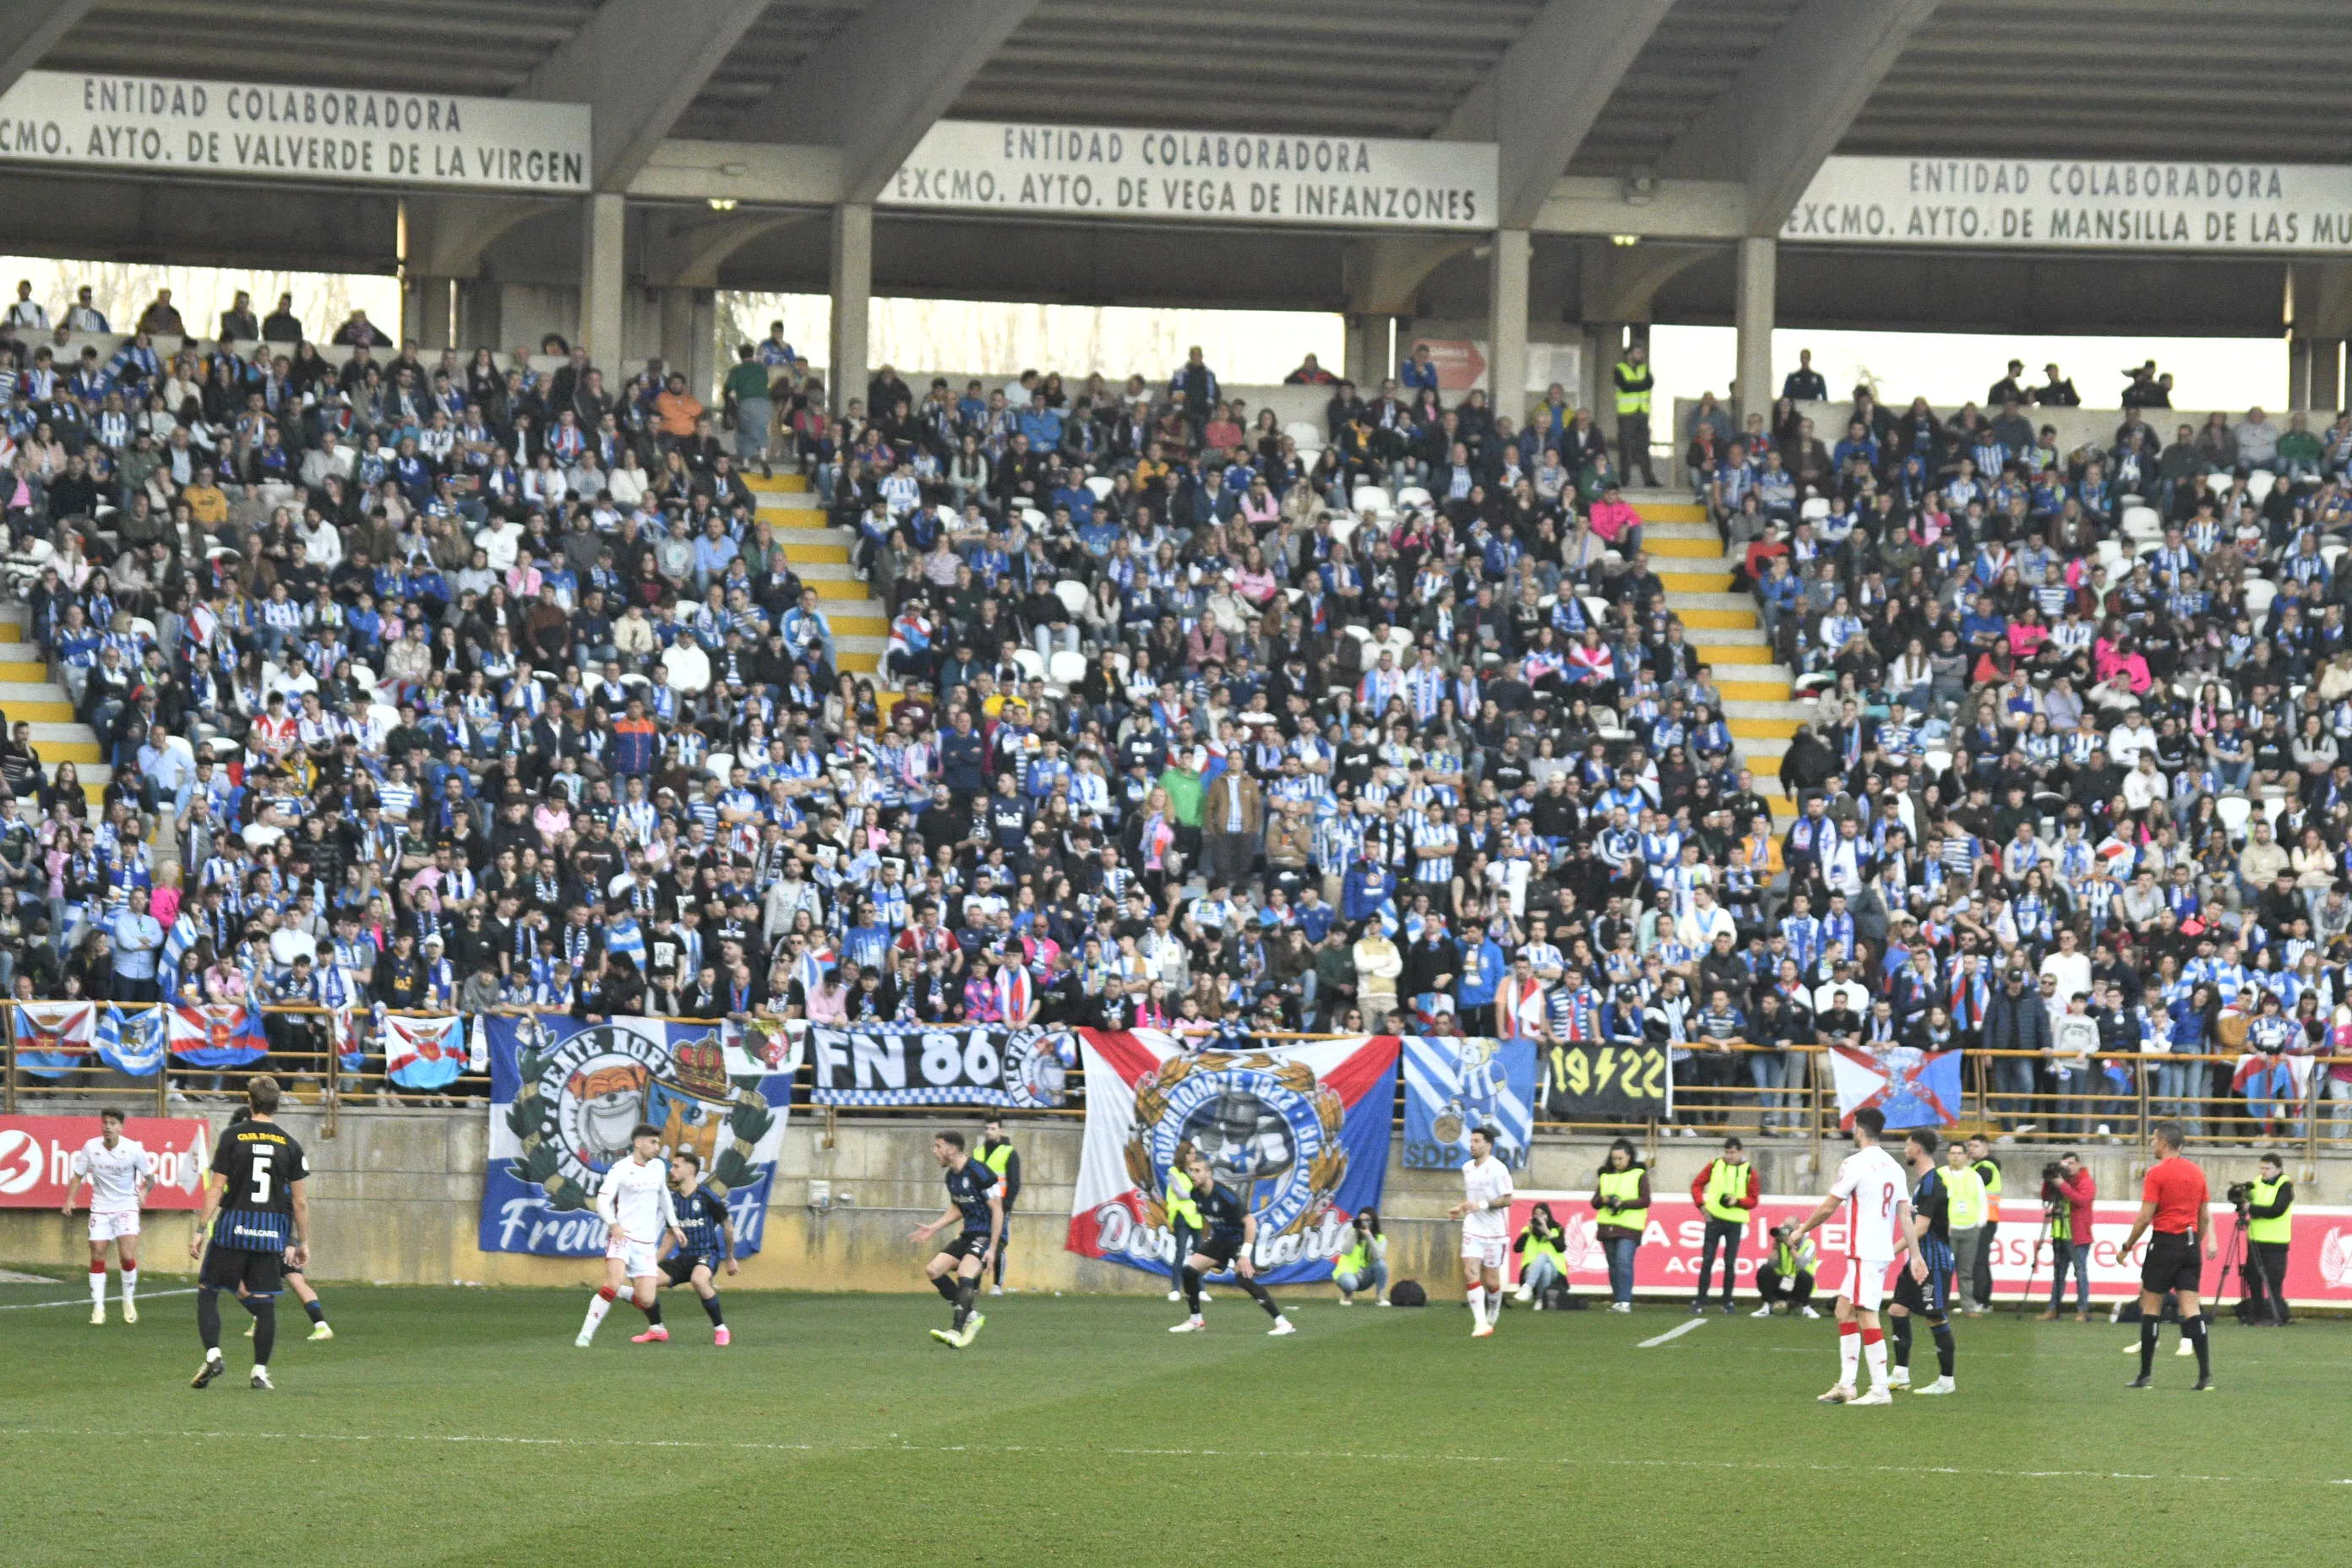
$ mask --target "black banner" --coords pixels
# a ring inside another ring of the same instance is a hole
[[[1587,1120],[1618,1121],[1663,1119],[1671,1113],[1672,1080],[1669,1050],[1665,1045],[1620,1045],[1606,1043],[1555,1043],[1543,1049],[1540,1101],[1546,1121]]]

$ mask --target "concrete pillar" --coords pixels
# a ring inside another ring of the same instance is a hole
[[[2323,411],[2331,414],[2342,405],[2344,340],[2299,334],[2291,337],[2289,347],[2289,384],[2288,408],[2294,411]]]
[[[466,349],[485,345],[500,351],[511,346],[503,341],[501,315],[501,287],[493,281],[477,279],[458,280],[455,342]]]
[[[1345,354],[1341,375],[1355,384],[1360,395],[1372,396],[1381,380],[1394,372],[1389,362],[1389,343],[1393,319],[1385,313],[1349,314],[1346,319]]]
[[[581,303],[576,347],[584,342],[593,359],[605,370],[609,383],[617,384],[619,364],[625,356],[624,334],[626,205],[622,195],[601,193],[583,198]]]
[[[714,289],[698,288],[691,290],[690,321],[690,352],[685,361],[690,384],[696,395],[713,405],[717,404],[721,358],[717,344],[718,327]],[[731,355],[725,357],[725,363],[732,364]]]
[[[667,371],[688,374],[689,389],[700,393],[692,377],[692,290],[667,286],[660,290],[658,311],[658,341],[656,352]]]
[[[404,341],[413,339],[425,348],[458,347],[452,309],[454,279],[428,275],[407,278],[403,292],[403,321],[400,334]]]
[[[1595,423],[1613,443],[1618,433],[1614,389],[1613,369],[1622,353],[1624,335],[1623,323],[1610,321],[1592,324],[1589,329],[1588,379],[1592,390],[1589,406],[1593,409]]]
[[[1524,418],[1528,402],[1525,386],[1527,374],[1530,242],[1528,230],[1506,228],[1495,232],[1490,257],[1488,352],[1489,406],[1497,416],[1508,415],[1516,425]]]
[[[832,209],[830,260],[831,302],[830,361],[826,371],[834,412],[845,412],[849,402],[865,398],[868,378],[873,251],[873,212],[870,204],[844,204]]]
[[[1777,271],[1777,242],[1769,237],[1744,237],[1738,242],[1735,287],[1735,321],[1738,336],[1738,403],[1743,421],[1749,414],[1760,414],[1769,420],[1777,390],[1772,380],[1772,336],[1775,321]]]

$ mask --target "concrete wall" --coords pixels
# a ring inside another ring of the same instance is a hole
[[[476,1243],[488,1117],[477,1111],[346,1110],[337,1139],[322,1139],[315,1111],[285,1118],[310,1157],[315,1279],[408,1284],[578,1285],[602,1279],[601,1259],[558,1259],[478,1251]],[[799,1112],[789,1128],[762,1251],[730,1287],[892,1291],[919,1289],[919,1266],[930,1249],[908,1242],[908,1231],[941,1212],[943,1197],[929,1142],[940,1125],[979,1131],[970,1119],[845,1118],[826,1149],[822,1117]],[[1165,1287],[1135,1271],[1072,1256],[1062,1249],[1082,1141],[1077,1118],[1014,1124],[1025,1175],[1009,1256],[1007,1282],[1020,1289],[1155,1293]],[[1383,1209],[1394,1277],[1442,1282],[1454,1279],[1456,1228],[1443,1217],[1461,1191],[1452,1173],[1408,1172],[1391,1164]],[[85,1220],[47,1210],[0,1209],[0,1262],[72,1268],[84,1257]],[[1542,1136],[1517,1184],[1522,1189],[1589,1187],[1605,1141]],[[1765,1192],[1792,1195],[1823,1189],[1810,1142],[1759,1141],[1753,1152]],[[1658,1191],[1682,1191],[1716,1150],[1706,1139],[1670,1140],[1661,1147],[1652,1179]],[[192,1215],[156,1215],[148,1221],[145,1250],[153,1268],[184,1268]],[[2082,1147],[2104,1195],[2129,1196],[2143,1167],[2129,1147]],[[2352,1159],[2324,1160],[2316,1180],[2305,1180],[2299,1155],[2290,1164],[2304,1203],[2342,1203],[2352,1197]],[[2215,1190],[2255,1173],[2252,1151],[2199,1153]],[[2019,1145],[2000,1154],[2013,1186],[2029,1181],[2046,1152]],[[829,1183],[834,1206],[821,1214],[807,1207],[812,1180]],[[1841,1149],[1829,1145],[1825,1163],[1832,1171]]]

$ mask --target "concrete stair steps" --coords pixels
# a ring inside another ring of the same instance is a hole
[[[1676,593],[1672,599],[1668,607],[1686,619],[1692,610],[1739,612],[1756,619],[1759,614],[1754,597],[1748,595],[1725,591],[1707,593]]]
[[[1679,569],[1680,563],[1669,561],[1664,565],[1676,569],[1658,570],[1654,564],[1653,568],[1669,595],[1678,595],[1685,593],[1721,595],[1729,594],[1731,579],[1727,566],[1720,571],[1695,571]]]
[[[803,563],[847,564],[850,559],[849,546],[845,543],[803,542],[796,538],[785,540],[783,546],[787,559],[797,565]]]
[[[1668,565],[1677,570],[1719,569],[1728,573],[1737,563],[1723,553],[1721,542],[1709,529],[1704,538],[1655,537],[1653,531],[1644,529],[1642,542],[1643,549],[1652,559],[1654,571]]]
[[[1733,737],[1741,739],[1792,738],[1801,721],[1793,717],[1776,717],[1772,718],[1729,718],[1727,721]]]
[[[1743,668],[1730,678],[1719,677],[1716,683],[1726,700],[1749,700],[1780,704],[1790,702],[1792,687],[1785,679],[1776,679],[1761,676],[1756,679],[1746,679],[1752,671]]]
[[[1726,623],[1718,625],[1694,626],[1685,618],[1685,624],[1691,628],[1691,640],[1704,647],[1720,647],[1730,645],[1763,647],[1766,641],[1766,635],[1761,627],[1753,624]]]
[[[780,515],[811,515],[821,519],[824,515],[820,498],[810,492],[760,494],[755,496],[755,510],[772,519]]]
[[[834,642],[838,652],[856,652],[879,654],[887,650],[888,639],[887,635],[843,634],[836,631]]]
[[[762,509],[759,518],[773,531],[779,531],[785,542],[813,542],[828,540],[845,542],[848,536],[832,529],[825,520],[825,514],[818,510],[792,510]]]
[[[1759,616],[1753,609],[1725,609],[1683,608],[1680,602],[1685,595],[1677,595],[1670,607],[1685,626],[1694,631],[1708,630],[1712,636],[1717,628],[1759,628]]]
[[[1718,665],[1743,665],[1769,666],[1774,655],[1759,632],[1754,645],[1735,644],[1714,640],[1712,637],[1693,639],[1702,658]]]
[[[1703,520],[1685,521],[1650,521],[1645,518],[1643,529],[1644,546],[1655,552],[1654,540],[1705,540],[1721,548],[1721,539],[1713,524]]]
[[[1769,767],[1777,772],[1780,758],[1784,755],[1791,742],[1792,736],[1755,736],[1741,739],[1737,749],[1747,764],[1752,768]]]
[[[1734,698],[1727,693],[1722,706],[1726,720],[1746,719],[1756,720],[1798,718],[1799,721],[1810,721],[1802,711],[1802,706],[1787,698],[1766,700]]]
[[[836,601],[856,601],[862,605],[870,604],[866,584],[848,575],[844,567],[845,577],[839,579],[826,578],[810,579],[807,574],[801,574],[807,586],[814,589],[821,603],[828,615],[833,613],[831,606]]]
[[[852,567],[845,562],[806,562],[794,560],[792,563],[794,574],[805,584],[813,586],[826,584],[861,583]],[[824,596],[824,589],[820,587],[820,598]]]
[[[764,479],[755,474],[745,476],[748,486],[756,493],[763,496],[806,493],[813,489],[808,476],[795,473],[778,473],[772,478]]]

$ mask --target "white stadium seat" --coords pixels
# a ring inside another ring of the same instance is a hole
[[[1066,688],[1074,688],[1084,679],[1089,665],[1085,656],[1076,651],[1059,650],[1051,655],[1048,663],[1048,679],[1053,684]]]
[[[1384,487],[1374,485],[1361,485],[1353,489],[1351,500],[1353,509],[1359,515],[1370,516],[1385,514],[1392,510],[1391,499]]]
[[[1085,583],[1073,579],[1063,579],[1055,584],[1055,593],[1070,615],[1075,616],[1083,613],[1089,600],[1089,594]]]

